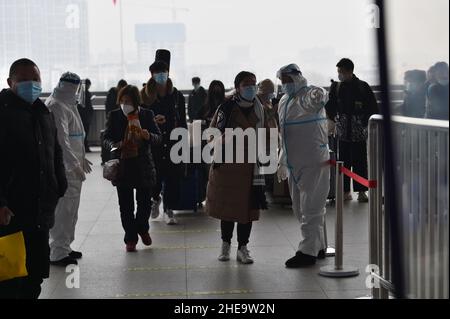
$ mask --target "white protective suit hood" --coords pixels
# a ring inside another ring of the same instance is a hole
[[[50,97],[51,97],[68,106],[72,107],[76,106],[79,99],[79,92],[81,81],[80,77],[72,72],[67,72],[62,75],[60,80]]]
[[[308,86],[308,84],[307,79],[303,76],[301,71],[297,64],[290,64],[283,67],[277,72],[277,76],[280,80],[282,79],[282,75],[286,75],[290,77],[293,81],[293,83],[295,86],[294,96],[298,94],[302,89]]]

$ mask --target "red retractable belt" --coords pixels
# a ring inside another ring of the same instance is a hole
[[[362,185],[368,188],[377,188],[377,181],[375,180],[369,180],[364,178],[360,176],[348,169],[344,167],[341,168],[342,173]],[[336,166],[337,162],[335,160],[331,160],[327,163],[332,166]]]

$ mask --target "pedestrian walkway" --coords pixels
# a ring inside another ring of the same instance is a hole
[[[315,266],[307,269],[285,269],[284,262],[294,255],[300,238],[300,227],[289,207],[273,206],[262,214],[259,222],[254,223],[249,248],[255,260],[254,265],[242,265],[236,262],[236,234],[233,239],[232,260],[224,263],[217,260],[221,243],[219,222],[208,217],[202,212],[177,212],[178,226],[169,226],[160,218],[151,221],[152,246],[146,247],[140,242],[136,253],[126,253],[119,213],[116,191],[109,182],[103,179],[99,153],[88,153],[88,158],[94,163],[93,172],[84,184],[75,241],[72,248],[83,252],[83,258],[79,261],[80,277],[80,288],[66,288],[66,269],[52,266],[50,278],[44,282],[41,298],[237,298],[275,298],[284,299],[355,298],[371,294],[365,284],[366,276],[365,269],[368,264],[368,204],[361,204],[355,201],[345,204],[344,221],[344,263],[358,267],[361,273],[358,277],[339,279],[320,277],[318,273],[321,266],[334,263],[334,257],[319,261]],[[335,207],[328,207],[327,222],[329,243],[334,244]]]

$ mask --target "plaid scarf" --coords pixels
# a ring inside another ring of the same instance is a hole
[[[121,154],[121,159],[127,159],[134,158],[138,157],[139,144],[142,138],[142,131],[141,126],[139,120],[139,114],[130,114],[127,116],[128,124],[125,132],[124,139],[122,143]]]

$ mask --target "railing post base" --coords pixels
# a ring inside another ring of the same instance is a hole
[[[340,268],[342,269],[336,269],[335,265],[328,265],[330,266],[325,266],[320,268],[320,272],[318,273],[322,276],[327,277],[341,278],[358,276],[359,272],[358,268],[351,266],[349,266],[345,265]]]

